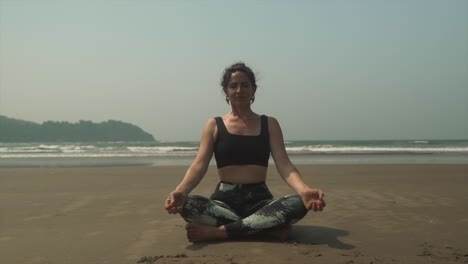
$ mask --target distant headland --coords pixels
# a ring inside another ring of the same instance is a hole
[[[29,121],[15,119],[0,115],[0,142],[86,142],[109,141],[156,141],[152,135],[146,132],[138,126],[120,121],[114,120],[110,120],[99,123],[81,120],[76,123],[49,121],[44,122],[41,124]]]

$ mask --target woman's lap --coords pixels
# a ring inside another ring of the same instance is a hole
[[[272,196],[265,184],[243,185],[224,183],[220,183],[211,197],[212,199],[197,195],[192,195],[188,197],[183,209],[182,216],[186,221],[211,226],[218,226],[225,225],[226,231],[230,237],[241,236],[249,234],[253,234],[264,230],[294,223],[304,217],[307,211],[298,195],[285,196],[275,200],[272,199]]]

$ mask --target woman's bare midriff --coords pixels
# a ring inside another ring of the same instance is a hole
[[[254,165],[231,165],[233,166],[228,166],[218,169],[219,176],[221,181],[226,182],[237,184],[250,184],[263,182],[266,180],[267,168],[262,166]]]

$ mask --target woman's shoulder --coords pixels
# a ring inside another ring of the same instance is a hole
[[[216,122],[215,118],[209,118],[205,123],[204,127],[203,128],[204,131],[209,131],[213,132],[216,128]]]
[[[281,127],[278,121],[275,117],[271,116],[267,116],[268,118],[268,123],[267,121],[268,127],[268,129],[271,136],[272,133],[275,134],[278,132],[281,132]]]
[[[206,121],[205,126],[206,127],[215,127],[216,125],[216,119],[221,117],[213,117],[211,118],[210,118]]]
[[[203,129],[202,136],[202,137],[207,138],[211,138],[216,141],[217,127],[215,118],[209,118],[206,122]]]
[[[277,121],[277,119],[273,116],[266,114],[260,114],[257,116],[260,116],[260,118],[264,118],[263,117],[268,119],[269,122],[274,121],[278,122]]]
[[[266,116],[268,120],[268,123],[271,124],[278,124],[278,120],[274,117],[269,115],[263,115],[261,116]]]

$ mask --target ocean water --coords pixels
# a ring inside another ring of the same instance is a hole
[[[188,166],[193,160],[198,150],[198,142],[82,142],[58,143],[44,142],[42,143],[0,143],[0,167],[69,167],[92,166],[133,166],[138,165],[153,166],[176,165]],[[292,162],[297,165],[304,164],[468,164],[468,140],[401,140],[373,141],[289,141],[285,142],[286,149]],[[273,164],[272,158],[269,163]],[[211,163],[214,164],[214,157]]]

